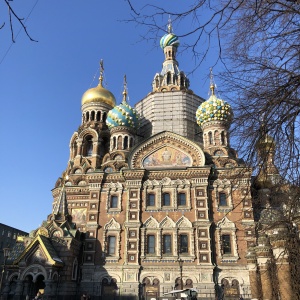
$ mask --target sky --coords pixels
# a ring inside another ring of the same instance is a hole
[[[130,18],[130,7],[125,0],[100,1],[96,0],[53,0],[49,1],[35,0],[14,0],[9,2],[19,17],[23,17],[30,36],[39,42],[31,42],[15,19],[13,25],[16,41],[12,43],[7,10],[4,1],[0,1],[0,26],[5,21],[5,25],[0,31],[0,155],[1,174],[0,193],[0,223],[28,232],[39,227],[52,211],[52,191],[56,181],[66,168],[69,157],[69,140],[81,123],[81,97],[86,90],[98,84],[100,58],[104,61],[106,87],[115,95],[118,104],[122,101],[123,77],[127,75],[129,102],[132,106],[151,92],[151,85],[154,75],[161,71],[164,55],[159,46],[159,38],[155,43],[143,38],[145,28],[124,21]],[[209,88],[208,78],[214,55],[213,51],[197,70],[188,76],[194,93],[206,98]],[[187,73],[194,69],[196,63],[188,52],[178,53],[179,68]],[[149,2],[160,5],[161,1],[132,0],[137,10]],[[182,0],[166,0],[164,5],[181,9]],[[175,35],[177,27],[185,24],[173,24]],[[167,23],[168,15],[161,21]],[[186,4],[194,1],[186,0]]]

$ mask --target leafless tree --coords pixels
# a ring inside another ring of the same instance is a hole
[[[33,39],[27,30],[26,25],[25,27],[25,22],[24,18],[19,17],[19,16],[16,11],[12,6],[10,2],[13,2],[10,0],[3,0],[8,9],[9,27],[10,27],[11,37],[13,43],[15,42],[14,23],[15,21],[20,24],[26,35],[31,41],[38,42],[34,39]],[[5,21],[0,24],[0,29],[1,29],[5,28],[6,23]]]
[[[295,185],[300,185],[300,104],[299,97],[300,89],[300,2],[284,0],[258,0],[254,1],[238,0],[206,0],[190,1],[176,8],[164,6],[147,5],[139,8],[137,0],[126,0],[131,10],[131,18],[126,21],[144,26],[145,30],[144,38],[157,40],[167,28],[166,24],[169,16],[176,27],[176,34],[183,41],[188,40],[181,47],[182,51],[191,50],[195,60],[195,69],[199,66],[210,52],[216,52],[216,48],[211,45],[217,46],[216,64],[221,62],[223,71],[219,76],[218,81],[222,89],[222,96],[229,100],[234,109],[235,115],[234,122],[231,128],[234,134],[237,149],[242,156],[255,167],[259,168],[262,164],[257,155],[255,146],[261,134],[262,120],[267,133],[273,137],[277,147],[275,160],[280,173],[284,179]]]

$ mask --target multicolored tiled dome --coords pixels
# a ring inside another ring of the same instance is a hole
[[[161,38],[160,43],[161,48],[163,49],[167,46],[173,46],[178,47],[180,43],[178,38],[175,34],[171,33],[167,33]]]
[[[233,113],[230,105],[225,101],[216,97],[213,93],[208,100],[204,102],[199,106],[197,110],[196,115],[197,124],[201,126],[206,123],[210,121],[223,121],[227,123],[229,123],[232,121]]]
[[[106,123],[109,128],[113,128],[119,126],[124,126],[135,129],[137,128],[139,120],[139,118],[138,114],[135,109],[132,108],[127,102],[123,100],[121,104],[117,106],[116,106],[111,110],[109,111],[107,116]]]

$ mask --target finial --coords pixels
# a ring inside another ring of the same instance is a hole
[[[100,74],[99,81],[99,85],[103,86],[103,83],[102,85],[103,81],[103,76],[104,68],[103,61],[101,58],[100,63]]]
[[[215,86],[214,79],[213,75],[212,68],[210,68],[210,88],[212,95],[215,95]]]
[[[126,102],[127,92],[127,84],[126,73],[124,76],[124,81],[123,85],[124,87],[123,94],[123,98],[122,102]]]
[[[169,14],[168,24],[167,29],[168,27],[168,33],[172,33],[173,29],[172,28],[172,23],[170,15]]]

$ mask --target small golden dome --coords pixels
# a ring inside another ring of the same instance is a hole
[[[108,90],[104,88],[100,82],[97,87],[92,88],[88,90],[83,94],[82,99],[82,105],[89,103],[95,102],[108,104],[109,105],[113,108],[116,104],[116,100],[113,94]]]

